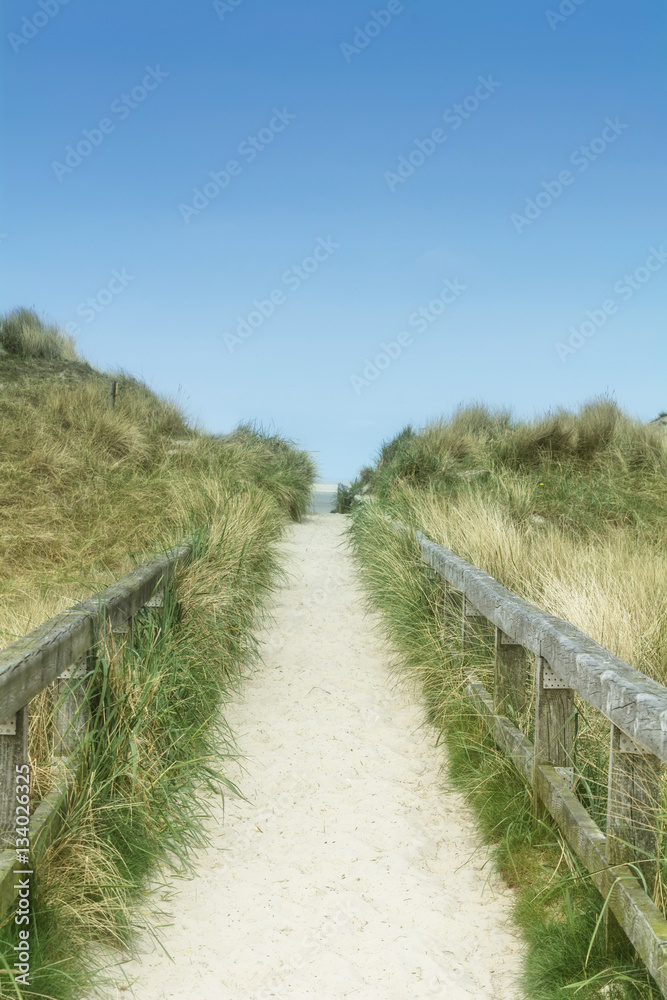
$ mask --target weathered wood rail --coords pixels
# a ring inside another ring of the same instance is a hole
[[[667,689],[617,657],[568,622],[540,610],[508,590],[488,574],[417,531],[413,533],[396,522],[394,528],[416,539],[422,558],[445,585],[444,616],[460,616],[463,647],[485,626],[494,649],[494,681],[492,694],[471,674],[465,692],[484,720],[491,735],[533,787],[536,801],[540,801],[559,827],[576,856],[584,863],[607,905],[667,998],[667,921],[652,899],[657,872],[661,766],[667,762]],[[575,695],[602,714],[611,723],[606,834],[598,827],[575,793],[574,743]],[[507,716],[526,709],[530,694],[528,653],[533,654],[535,675],[534,739],[531,743]]]
[[[177,569],[187,564],[193,556],[193,542],[186,541],[138,567],[103,591],[53,618],[0,652],[0,919],[13,907],[16,897],[17,845],[16,841],[17,807],[16,773],[28,763],[29,702],[49,685],[56,684],[56,706],[52,747],[54,764],[63,763],[75,750],[87,721],[86,682],[89,655],[105,635],[127,633],[133,616],[144,607],[162,607],[165,589]],[[28,831],[30,864],[58,829],[61,811],[68,792],[68,770],[62,765],[51,792],[30,815]]]

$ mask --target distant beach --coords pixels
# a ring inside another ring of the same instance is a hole
[[[334,500],[337,494],[338,482],[323,482],[314,484],[311,502],[309,513],[327,513],[332,511]]]

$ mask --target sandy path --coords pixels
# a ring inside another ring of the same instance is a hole
[[[264,635],[263,663],[228,707],[227,716],[247,761],[231,774],[251,803],[227,797],[224,824],[220,808],[210,826],[213,846],[199,854],[195,880],[173,880],[173,924],[162,933],[173,963],[148,942],[140,947],[139,959],[123,965],[139,1000],[266,1000],[276,997],[325,1000],[401,1000],[423,998],[517,1000],[520,991],[513,985],[523,946],[508,920],[510,896],[490,875],[467,808],[458,794],[443,794],[433,732],[421,728],[422,710],[408,690],[389,684],[386,658],[362,611],[351,558],[340,543],[346,518],[321,513],[292,528],[285,544],[291,582],[276,595],[275,622]]]

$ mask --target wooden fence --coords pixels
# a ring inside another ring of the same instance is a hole
[[[95,596],[58,615],[0,652],[0,919],[13,908],[16,898],[18,833],[27,822],[25,807],[17,806],[16,774],[23,772],[28,759],[29,702],[52,683],[56,685],[56,707],[54,717],[53,751],[54,765],[60,764],[53,789],[34,811],[29,820],[29,864],[33,865],[40,852],[58,830],[70,780],[64,762],[74,750],[85,726],[87,713],[85,680],[89,656],[104,635],[127,632],[133,616],[143,607],[162,607],[165,587],[177,569],[192,559],[194,543],[186,539],[182,544],[143,564]]]
[[[484,720],[496,743],[514,762],[563,833],[571,849],[587,869],[608,906],[654,978],[663,995],[667,997],[667,921],[652,900],[658,853],[658,816],[661,795],[660,768],[667,760],[667,688],[645,676],[569,623],[544,612],[515,595],[482,570],[415,531],[422,558],[443,581],[445,590],[444,616],[459,616],[463,646],[485,622],[496,653],[492,695],[473,674],[467,679],[466,694]],[[606,834],[597,826],[574,792],[575,694],[610,721],[610,749]],[[530,694],[528,653],[535,661],[534,739],[531,743],[506,715],[511,704],[514,715],[527,707]],[[393,524],[402,534],[413,535],[403,525]]]

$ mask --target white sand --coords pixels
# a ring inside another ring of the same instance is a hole
[[[279,592],[273,611],[276,621],[264,634],[263,663],[225,712],[247,761],[230,773],[251,803],[227,796],[224,821],[220,807],[210,825],[212,846],[198,855],[196,879],[171,879],[174,895],[166,905],[174,920],[162,936],[173,963],[147,939],[139,948],[139,958],[123,965],[139,1000],[263,1000],[267,998],[385,1000],[423,998],[517,1000],[521,993],[514,984],[524,946],[509,921],[510,894],[493,876],[470,813],[459,794],[443,791],[434,731],[422,726],[423,710],[405,686],[390,684],[387,657],[363,612],[351,558],[341,544],[346,518],[322,513],[291,529],[288,541],[290,584]]]

